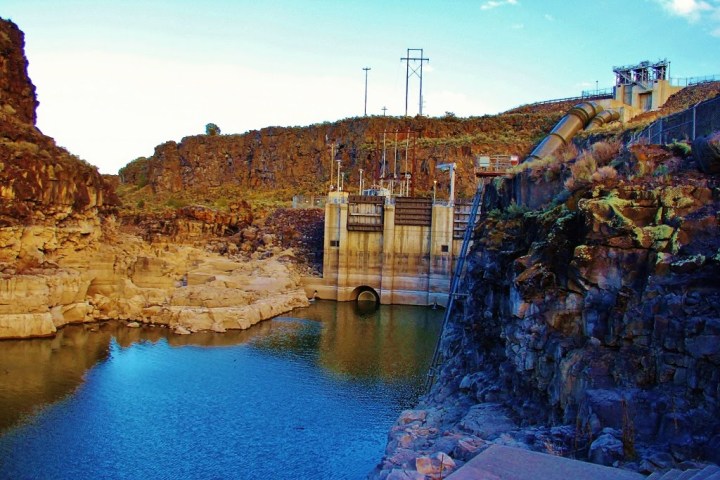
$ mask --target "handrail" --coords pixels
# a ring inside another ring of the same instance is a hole
[[[433,355],[427,376],[425,388],[427,393],[432,387],[436,377],[438,366],[442,363],[440,349],[443,334],[452,315],[454,305],[455,297],[460,295],[457,290],[464,275],[465,260],[474,229],[476,215],[478,211],[483,193],[485,182],[481,181],[475,194],[470,212],[468,217],[468,221],[463,240],[460,253],[454,270],[449,292],[448,303],[445,313],[440,333],[438,337]]]
[[[505,113],[522,108],[539,106],[544,105],[574,101],[583,101],[605,99],[613,98],[614,94],[610,89],[602,89],[596,94],[592,91],[583,91],[580,96],[570,97],[540,101],[526,104],[522,104],[505,111]]]
[[[720,81],[720,74],[711,75],[692,77],[671,77],[669,80],[671,85],[676,86],[689,86],[718,81]]]

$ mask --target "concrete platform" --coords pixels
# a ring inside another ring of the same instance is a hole
[[[546,454],[505,446],[493,445],[452,474],[448,476],[446,480],[644,480],[645,476],[638,473],[617,469]]]

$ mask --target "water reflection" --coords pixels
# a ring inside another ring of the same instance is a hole
[[[319,366],[335,375],[363,382],[408,382],[419,385],[426,370],[440,327],[441,313],[424,307],[400,307],[378,306],[373,302],[342,302],[318,301],[309,307],[295,310],[290,317],[283,317],[261,323],[248,330],[222,333],[203,332],[190,335],[176,335],[160,327],[129,328],[115,322],[92,325],[66,326],[53,339],[9,340],[0,342],[0,432],[8,429],[41,407],[59,400],[75,391],[82,382],[88,370],[111,357],[113,339],[120,348],[125,349],[137,344],[154,344],[161,341],[172,347],[192,346],[223,347],[245,344],[277,356],[292,355]]]
[[[321,366],[335,373],[358,380],[381,380],[387,382],[394,382],[424,375],[438,335],[442,312],[424,307],[406,307],[379,306],[374,302],[340,302],[319,301],[309,307],[293,311],[293,317],[315,320],[320,323],[304,322],[290,322],[279,319],[271,324],[269,333],[253,343],[257,347],[276,351],[280,354],[291,352],[303,355],[314,354]]]
[[[63,329],[53,339],[37,339],[17,341],[8,340],[0,342],[0,430],[4,430],[18,421],[18,419],[33,412],[37,407],[57,400],[75,389],[81,382],[86,371],[98,362],[107,358],[109,354],[109,343],[113,333],[95,326],[89,328],[73,326]]]

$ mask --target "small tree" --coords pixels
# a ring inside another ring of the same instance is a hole
[[[205,128],[206,130],[206,135],[214,136],[215,135],[219,135],[221,132],[220,128],[215,124],[213,123],[208,123]]]

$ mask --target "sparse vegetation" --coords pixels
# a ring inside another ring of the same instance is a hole
[[[683,158],[686,158],[692,155],[692,149],[691,145],[684,141],[675,141],[667,146],[673,154]]]
[[[509,206],[504,209],[494,209],[488,212],[488,216],[494,219],[499,220],[510,220],[524,216],[524,215],[529,212],[529,208],[523,205],[519,205],[513,201]]]
[[[665,177],[669,174],[669,169],[667,165],[664,164],[659,166],[653,171],[652,175],[655,177]]]
[[[591,148],[592,154],[599,166],[604,166],[618,156],[622,144],[618,141],[607,142],[609,141],[600,141],[593,144]]]
[[[597,169],[597,162],[593,155],[589,152],[583,152],[574,163],[570,167],[571,176],[565,181],[565,186],[569,191],[574,191],[592,182],[592,177]]]
[[[181,208],[188,205],[188,203],[182,199],[178,199],[174,197],[170,197],[166,202],[165,205],[171,208],[178,209],[176,208]]]
[[[606,183],[610,181],[614,181],[618,176],[617,170],[611,166],[603,166],[605,167],[600,167],[597,171],[593,173],[591,178],[594,183]]]

